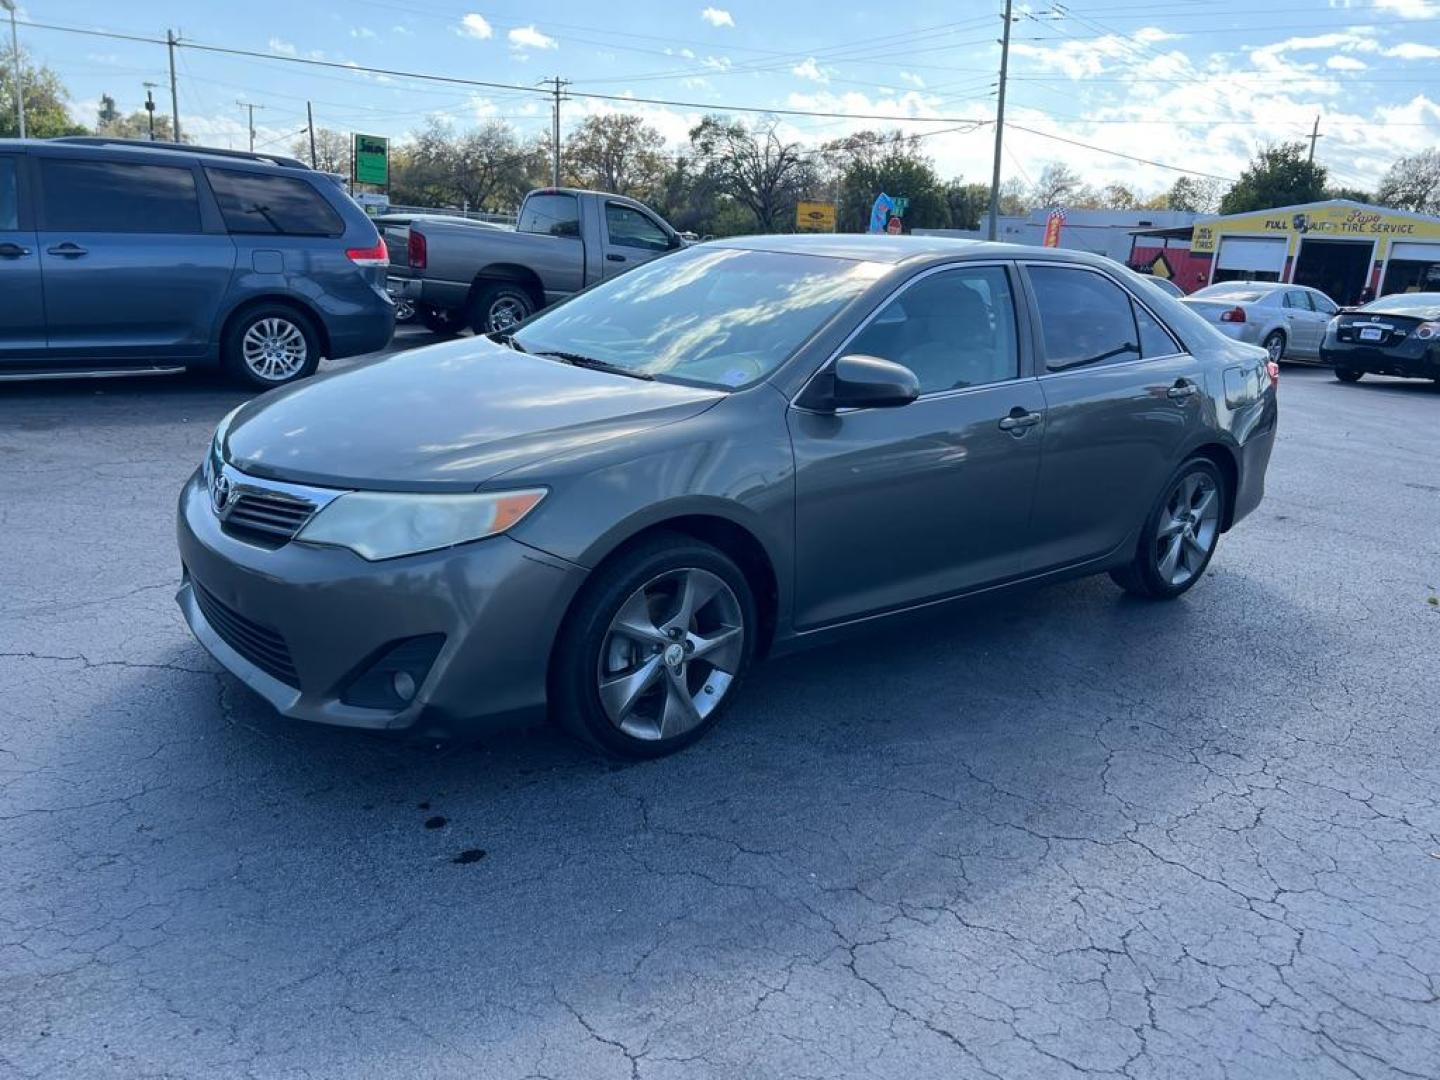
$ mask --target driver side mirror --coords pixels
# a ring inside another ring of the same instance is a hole
[[[843,408],[878,408],[904,406],[916,400],[920,393],[919,380],[911,370],[903,365],[878,357],[861,354],[848,354],[838,358],[829,370],[821,372],[812,383],[799,403],[804,407],[827,412]]]

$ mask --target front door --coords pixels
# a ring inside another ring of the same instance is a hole
[[[616,201],[606,201],[604,212],[605,237],[603,275],[609,278],[650,260],[672,248],[671,236],[650,216],[637,208]]]
[[[205,229],[195,171],[191,166],[143,164],[123,159],[38,155],[40,203],[39,241],[44,277],[46,323],[51,357],[129,361],[199,358],[207,353],[235,264],[235,245],[218,224]]]
[[[1045,449],[1037,489],[1026,571],[1039,572],[1084,563],[1110,554],[1129,542],[1151,509],[1186,445],[1192,444],[1203,425],[1203,379],[1198,364],[1142,303],[1105,273],[1075,264],[1027,265],[1043,356],[1042,388],[1046,414]]]
[[[1024,371],[1012,267],[968,264],[922,274],[879,309],[843,351],[881,357],[908,366],[920,379],[921,398],[903,407],[843,410],[827,415],[792,408],[789,423],[796,464],[796,622],[805,629],[961,593],[1014,575],[1026,537],[1044,430],[1043,397],[1036,380]]]
[[[23,168],[26,160],[19,155],[0,155],[0,365],[43,358],[46,343],[40,257],[29,209]]]

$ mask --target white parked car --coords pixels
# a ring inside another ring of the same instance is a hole
[[[1233,281],[1207,286],[1180,301],[1232,338],[1265,347],[1272,360],[1301,360],[1317,363],[1328,323],[1338,312],[1338,307],[1323,291],[1288,283]]]

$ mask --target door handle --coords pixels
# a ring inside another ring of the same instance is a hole
[[[1180,379],[1166,391],[1168,397],[1175,402],[1182,402],[1199,393],[1199,387],[1188,380]]]
[[[1039,424],[1042,420],[1042,414],[1037,412],[1028,412],[1016,406],[1009,415],[1001,419],[998,424],[1000,429],[1018,435],[1022,435],[1030,428]]]
[[[7,258],[16,258],[27,256],[31,253],[29,248],[7,241],[0,244],[0,257]]]
[[[613,253],[606,254],[606,260],[614,262],[623,262],[627,261],[624,255]]]
[[[86,249],[72,242],[66,242],[59,245],[53,246],[46,249],[49,254],[62,257],[73,258],[82,256],[88,253]]]

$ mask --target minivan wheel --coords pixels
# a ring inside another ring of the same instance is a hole
[[[552,662],[551,701],[555,718],[573,734],[614,756],[652,758],[675,752],[695,742],[715,724],[741,684],[754,654],[757,620],[753,594],[741,569],[721,551],[682,534],[661,534],[643,543],[598,570],[562,628]]]
[[[1334,371],[1336,379],[1345,383],[1354,383],[1359,381],[1363,377],[1363,372],[1352,368],[1343,368],[1337,367]]]
[[[477,289],[471,301],[468,317],[470,327],[475,334],[503,333],[513,329],[537,310],[531,295],[521,286],[508,282],[492,282]]]
[[[233,376],[253,387],[267,389],[286,384],[313,374],[320,360],[320,339],[310,319],[293,308],[278,304],[261,306],[247,312],[229,328],[222,350],[222,361]]]
[[[1224,477],[1214,463],[1204,458],[1192,458],[1180,467],[1146,521],[1133,562],[1110,572],[1112,579],[1128,593],[1152,599],[1171,599],[1185,593],[1201,578],[1211,559],[1218,543],[1226,494]]]
[[[1280,362],[1284,357],[1286,339],[1283,332],[1277,330],[1272,332],[1263,340],[1262,345],[1266,350],[1271,361]]]

